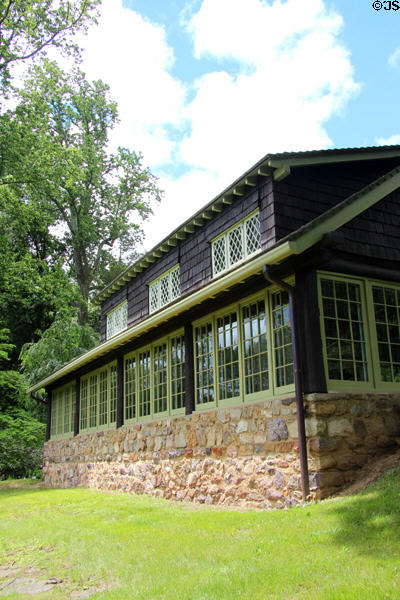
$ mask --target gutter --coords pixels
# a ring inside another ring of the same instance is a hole
[[[295,287],[294,287],[275,277],[271,274],[269,266],[266,263],[263,268],[263,277],[270,283],[275,284],[279,288],[287,292],[289,296],[289,304],[291,327],[295,389],[297,412],[297,420],[299,440],[300,461],[303,502],[306,502],[310,492],[306,441],[302,382],[300,362],[297,345],[295,310]]]

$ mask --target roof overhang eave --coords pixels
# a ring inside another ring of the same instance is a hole
[[[201,289],[191,293],[163,309],[149,316],[145,320],[122,332],[69,362],[58,370],[30,387],[28,392],[32,393],[51,384],[76,370],[113,351],[164,322],[197,305],[207,299],[227,290],[251,276],[262,270],[265,263],[271,265],[280,263],[296,252],[295,245],[288,241],[273,247],[269,250],[260,252],[250,260],[222,276],[212,281]]]

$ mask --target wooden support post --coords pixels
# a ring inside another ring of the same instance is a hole
[[[303,392],[306,394],[317,392],[325,393],[327,388],[323,358],[322,341],[321,337],[318,300],[318,284],[316,271],[305,271],[296,271],[296,318],[298,333],[299,353],[303,358],[303,370],[302,374],[303,384]]]
[[[195,408],[194,372],[194,358],[193,335],[193,328],[190,322],[185,324],[184,330],[185,348],[185,412],[187,415],[192,413]]]
[[[124,361],[123,356],[119,356],[117,360],[117,411],[116,426],[117,428],[121,427],[124,423]]]
[[[51,415],[52,405],[51,407],[52,401],[52,393],[50,389],[47,394],[47,411],[46,432],[46,442],[50,440],[51,432]]]
[[[77,436],[79,434],[80,418],[80,377],[78,376],[76,380],[75,393],[76,391],[75,398],[75,411],[74,432],[74,436]]]

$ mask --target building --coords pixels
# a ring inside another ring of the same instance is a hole
[[[248,502],[258,506],[291,506],[310,493],[319,498],[330,494],[354,478],[355,471],[372,456],[396,443],[400,429],[400,146],[269,154],[105,288],[96,299],[101,305],[101,343],[32,387],[32,392],[45,387],[48,393],[48,440],[45,446],[44,479],[51,486],[81,485],[123,490],[215,504]]]

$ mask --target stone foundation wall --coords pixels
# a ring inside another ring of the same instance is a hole
[[[333,494],[354,480],[360,467],[373,458],[400,443],[400,394],[359,393],[355,394],[332,393],[328,394],[310,394],[305,401],[306,421],[306,430],[310,472],[310,484],[317,498],[323,498]]]
[[[299,460],[295,398],[282,398],[239,407],[215,410],[144,424],[139,424],[46,443],[44,451],[44,479],[47,485],[54,487],[81,486],[149,494],[166,498],[212,504],[243,505],[266,508],[282,508],[296,505],[302,499]],[[311,488],[313,497],[325,497],[354,479],[356,470],[377,453],[395,444],[400,434],[400,394],[311,394],[305,400],[307,437]]]

